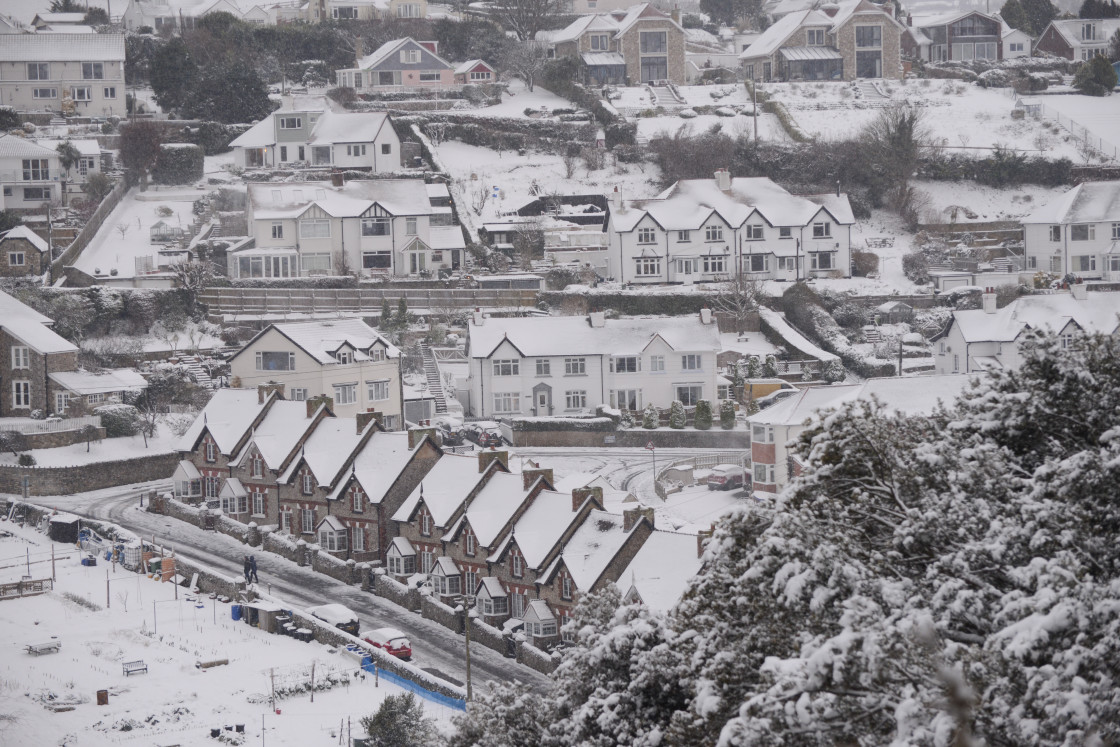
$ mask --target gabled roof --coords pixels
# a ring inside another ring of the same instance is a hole
[[[416,555],[416,551],[409,540],[401,535],[391,540],[387,549],[387,554],[395,551],[398,555],[403,556]]]
[[[674,350],[685,352],[719,351],[721,347],[717,324],[701,324],[698,316],[683,317],[607,319],[603,327],[592,327],[584,317],[487,318],[482,325],[471,325],[469,329],[470,354],[472,358],[488,358],[504,341],[514,345],[523,357],[569,355],[624,355],[641,353],[655,337],[659,337]]]
[[[637,523],[628,531],[624,531],[624,519],[621,515],[593,509],[565,544],[562,554],[544,574],[542,580],[549,581],[561,562],[571,575],[578,589],[584,592],[591,591],[611,562],[617,555],[630,535],[637,527]]]
[[[0,243],[10,239],[22,239],[28,242],[41,253],[49,252],[50,248],[46,241],[25,225],[18,225],[0,235]]]
[[[372,53],[357,62],[356,68],[365,70],[376,66],[396,52],[410,45],[430,55],[443,64],[445,68],[451,69],[452,65],[445,60],[441,56],[420,44],[410,37],[388,41]]]
[[[339,532],[346,530],[346,526],[333,514],[327,514],[318,524],[314,529],[318,532],[322,527],[326,526],[330,531]]]
[[[495,68],[484,60],[480,59],[473,59],[462,63],[457,67],[456,67],[454,72],[457,74],[465,74],[472,71],[476,67],[480,65],[484,66],[492,72],[495,72]]]
[[[642,3],[628,9],[625,16],[619,22],[616,37],[620,37],[641,21],[646,20],[668,21],[683,32],[683,28],[668,15],[649,3]]]
[[[363,215],[376,204],[393,216],[410,216],[429,215],[442,211],[432,207],[422,179],[349,180],[343,187],[335,187],[329,182],[307,182],[250,184],[247,189],[254,219],[296,219],[314,205],[333,217],[357,217]]]
[[[212,397],[203,410],[176,445],[177,451],[192,451],[204,430],[210,433],[221,452],[228,455],[246,433],[266,405],[258,402],[258,394],[257,390],[239,389],[219,389]]]
[[[41,354],[49,354],[79,351],[77,347],[42,323],[27,318],[6,318],[0,315],[0,327],[19,341]]]
[[[318,145],[341,143],[372,142],[390,117],[386,112],[359,112],[337,113],[328,111],[319,117],[308,140],[309,144]]]
[[[408,447],[408,432],[379,432],[373,434],[360,449],[349,464],[350,472],[357,480],[369,501],[374,504],[380,503],[415,453],[422,447],[419,443],[412,451]],[[349,482],[349,479],[339,479],[328,500],[338,499]],[[344,467],[343,478],[347,474]]]
[[[201,479],[201,474],[196,466],[191,462],[187,460],[181,460],[178,464],[175,472],[173,478],[177,480],[196,480]]]
[[[0,47],[0,62],[65,62],[69,61],[88,62],[125,61],[125,38],[123,34],[53,33],[48,35],[34,34],[6,34]]]
[[[88,371],[62,371],[49,373],[47,377],[67,390],[82,395],[126,391],[139,391],[147,388],[147,380],[134,369],[108,369],[96,372]]]
[[[508,595],[498,578],[491,576],[485,576],[480,579],[478,590],[480,596],[483,592],[491,599],[508,597]]]
[[[1120,181],[1105,181],[1101,182],[1083,182],[1020,220],[1025,224],[1068,224],[1109,221],[1120,221]]]
[[[997,24],[1001,22],[999,17],[994,15],[990,15],[975,9],[964,9],[955,11],[950,13],[927,16],[914,16],[912,27],[922,29],[948,25],[971,15],[978,15]]]
[[[241,465],[253,447],[258,451],[269,469],[280,469],[314,421],[307,417],[305,402],[278,400],[269,409],[262,420],[252,430],[252,435],[242,450],[232,461]]]
[[[820,11],[809,9],[805,9],[786,14],[770,26],[748,47],[739,55],[739,59],[748,59],[767,56],[772,54],[779,48],[800,28],[804,26],[819,26],[832,27],[832,19]]]
[[[57,159],[59,155],[56,150],[43,146],[34,141],[8,134],[0,134],[0,157],[53,158]],[[12,38],[13,35],[5,35],[3,39]],[[5,48],[0,44],[0,50]]]
[[[235,497],[246,496],[247,491],[240,479],[231,477],[227,478],[220,492],[220,497],[231,496]]]
[[[54,324],[52,319],[18,300],[6,292],[0,291],[0,324],[16,319],[36,322],[48,326]]]
[[[561,539],[580,515],[579,511],[572,511],[572,496],[550,491],[542,491],[515,523],[512,531],[487,559],[491,562],[499,561],[514,542],[520,550],[529,568],[540,568]]]
[[[440,458],[392,517],[392,521],[405,522],[411,521],[422,500],[433,518],[434,526],[445,527],[470,492],[483,477],[478,468],[478,461],[475,457],[446,454]]]
[[[398,358],[401,352],[373,329],[357,318],[344,318],[324,321],[300,322],[272,324],[253,338],[230,359],[232,360],[253,348],[255,342],[270,330],[274,330],[286,338],[322,365],[340,365],[332,354],[346,342],[358,351],[368,350],[374,343],[384,346],[387,358]],[[355,355],[356,360],[369,360],[362,351]]]
[[[1059,332],[1072,321],[1088,333],[1114,334],[1120,324],[1120,292],[1095,292],[1080,300],[1069,294],[1024,296],[992,314],[979,310],[955,311],[952,324],[957,326],[966,342],[1009,342],[1015,339],[1027,328]]]
[[[474,532],[480,546],[490,547],[502,529],[526,500],[528,494],[523,488],[521,475],[502,473],[498,473],[493,475],[487,483],[473,498],[465,513],[465,518]]]
[[[619,577],[618,584],[622,589],[634,591],[650,609],[661,612],[667,612],[679,602],[691,579],[700,570],[701,560],[697,551],[697,536],[655,529],[646,540]]]
[[[1071,46],[1077,46],[1087,44],[1103,44],[1107,45],[1115,32],[1120,29],[1120,19],[1071,19],[1069,20],[1052,20],[1050,26]],[[1088,41],[1081,38],[1082,25],[1090,20],[1098,26],[1097,38]]]
[[[301,447],[300,456],[291,460],[278,482],[288,483],[300,464],[305,464],[311,471],[317,483],[324,488],[333,486],[341,468],[361,437],[357,434],[354,419],[327,417],[317,423],[312,433]]]

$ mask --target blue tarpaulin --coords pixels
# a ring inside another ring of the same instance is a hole
[[[385,679],[430,701],[461,711],[466,711],[466,699],[455,698],[432,691],[413,681],[385,669],[378,669],[378,676]],[[375,668],[371,657],[365,657],[362,662],[362,669],[372,674]]]

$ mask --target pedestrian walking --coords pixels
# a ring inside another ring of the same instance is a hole
[[[243,556],[243,575],[245,579],[246,583],[250,583],[251,575],[251,566],[249,556]]]
[[[250,568],[253,583],[258,583],[259,581],[257,570],[257,564],[254,556],[251,555],[249,558]]]

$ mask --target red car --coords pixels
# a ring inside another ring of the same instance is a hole
[[[391,655],[406,661],[411,658],[412,652],[410,642],[405,633],[397,629],[388,627],[364,631],[360,633],[359,637],[374,646],[384,650]]]

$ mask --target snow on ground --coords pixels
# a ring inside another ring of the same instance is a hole
[[[232,619],[230,606],[205,597],[193,602],[182,588],[175,601],[175,587],[111,565],[101,557],[95,567],[82,566],[74,546],[53,543],[32,529],[4,522],[0,534],[0,556],[17,561],[0,570],[0,583],[16,582],[26,573],[25,558],[30,559],[32,578],[50,577],[52,543],[57,580],[54,591],[39,596],[5,600],[0,606],[0,638],[6,651],[0,685],[0,743],[15,745],[100,745],[125,743],[199,745],[214,744],[210,729],[244,724],[244,742],[274,747],[340,743],[339,730],[349,719],[355,736],[360,735],[359,719],[374,712],[385,696],[404,692],[383,680],[375,687],[372,677],[357,678],[311,696],[302,691],[280,699],[272,710],[268,698],[274,679],[278,690],[295,689],[309,682],[314,661],[316,682],[358,672],[356,658],[321,645],[270,634]],[[447,708],[422,701],[428,715],[446,730],[452,712]],[[36,656],[25,652],[25,646],[61,640],[61,652]],[[146,662],[149,672],[125,676],[121,664],[139,660]],[[201,670],[195,662],[228,659],[229,664]],[[99,690],[108,690],[108,705],[96,705]]]
[[[84,338],[80,344],[83,349],[98,351],[124,350],[136,345],[145,353],[171,353],[175,351],[194,350],[213,350],[225,347],[226,343],[221,338],[209,333],[196,322],[188,321],[182,330],[170,331],[161,334],[131,335],[127,336],[117,335]],[[215,329],[211,324],[210,329]]]
[[[465,110],[457,110],[457,113],[468,113],[473,115],[491,117],[526,117],[524,112],[526,108],[538,111],[545,109],[551,114],[552,109],[568,109],[575,108],[573,103],[552,93],[539,85],[534,85],[534,90],[530,92],[522,81],[517,78],[508,83],[508,93],[502,95],[502,103],[498,105],[479,109]]]
[[[1102,97],[1094,97],[1078,95],[1040,97],[1045,118],[1058,122],[1066,130],[1071,131],[1078,137],[1083,137],[1083,133],[1086,129],[1093,137],[1103,142],[1093,143],[1104,155],[1116,160],[1120,159],[1120,97],[1113,95]]]
[[[672,136],[683,129],[683,134],[692,135],[699,135],[710,130],[713,126],[719,126],[724,133],[733,138],[741,136],[754,137],[754,120],[751,116],[738,115],[734,117],[727,117],[711,114],[702,114],[688,119],[675,115],[669,115],[654,117],[642,117],[632,120],[637,124],[639,137],[650,139],[659,136]],[[760,114],[758,125],[759,138],[767,140],[783,140],[788,138],[774,114]]]
[[[104,439],[88,443],[83,442],[68,446],[45,449],[36,449],[30,452],[34,457],[38,466],[45,467],[73,467],[108,461],[147,456],[165,453],[173,453],[179,438],[166,425],[161,423],[154,437],[148,439],[146,448],[142,435]],[[8,452],[0,454],[0,464],[13,465],[17,463],[18,456]]]
[[[158,266],[157,251],[161,245],[150,243],[150,230],[155,223],[162,221],[172,226],[189,230],[194,218],[192,211],[194,201],[205,195],[205,191],[182,186],[170,187],[151,186],[147,191],[130,190],[108,217],[105,223],[75,262],[76,268],[92,276],[108,279],[115,273],[116,278],[131,278],[137,276],[136,259],[151,258],[153,267]],[[172,211],[170,216],[160,215],[161,209],[166,207]]]

